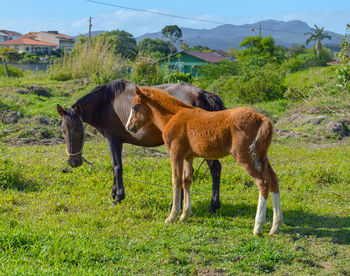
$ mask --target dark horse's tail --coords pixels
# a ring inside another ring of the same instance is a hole
[[[202,93],[199,93],[199,96],[200,102],[198,107],[202,108],[208,111],[214,111],[225,110],[226,108],[221,98],[217,95],[213,93],[202,90]]]

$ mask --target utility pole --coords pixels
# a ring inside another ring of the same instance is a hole
[[[91,19],[91,15],[89,18],[89,42],[91,45],[91,26],[92,28]]]
[[[261,36],[261,32],[262,26],[260,23],[259,28],[259,36]]]

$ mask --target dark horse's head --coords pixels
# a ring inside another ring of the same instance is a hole
[[[66,110],[59,105],[57,105],[57,109],[58,113],[62,116],[63,120],[62,125],[62,129],[66,145],[66,149],[68,156],[68,164],[72,167],[77,167],[82,165],[83,161],[82,157],[82,153],[84,141],[84,131],[83,122],[81,116],[81,109],[79,105],[75,104],[70,108]]]

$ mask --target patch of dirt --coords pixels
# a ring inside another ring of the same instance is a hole
[[[26,145],[30,146],[35,145],[46,145],[46,146],[50,145],[54,145],[63,144],[64,142],[64,140],[59,138],[41,139],[37,138],[22,138],[6,139],[6,138],[2,141],[6,144],[10,144],[16,146],[22,146]]]
[[[227,275],[227,273],[222,269],[216,269],[209,268],[205,269],[199,270],[194,271],[193,275],[212,276],[216,276]]]
[[[39,96],[47,97],[51,97],[53,95],[49,92],[49,88],[42,87],[38,85],[32,85],[30,86],[25,86],[25,88],[23,89],[17,89],[17,91],[16,92],[20,94],[31,94]]]
[[[11,111],[1,110],[0,117],[0,121],[4,124],[16,124],[21,117],[21,114],[19,112],[15,111]]]
[[[275,135],[279,138],[297,138],[308,137],[308,135],[304,133],[292,131],[286,130],[275,128],[274,131]]]
[[[284,138],[310,138],[311,140],[324,141],[328,139],[342,139],[350,136],[350,117],[341,116],[320,115],[299,113],[297,110],[294,110],[289,112],[277,121],[275,131],[277,137]],[[315,107],[312,111],[316,112],[320,109]]]

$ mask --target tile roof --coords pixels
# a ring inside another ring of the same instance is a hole
[[[43,33],[47,33],[57,37],[57,38],[74,39],[73,37],[60,33],[47,32],[43,32]],[[25,37],[35,37],[41,32],[30,32],[24,35],[22,36]]]
[[[21,38],[19,39],[9,40],[2,42],[0,42],[0,45],[30,45],[47,46],[57,46],[56,44],[48,42],[41,41],[35,40],[28,38]]]
[[[183,51],[188,54],[196,57],[209,62],[214,63],[225,59],[224,57],[220,56],[217,54],[210,52],[201,52],[187,51]]]
[[[4,33],[10,36],[23,36],[19,33],[14,31],[3,30],[0,30],[0,32]]]
[[[221,50],[211,50],[214,52],[218,53],[220,55],[227,57],[233,58],[234,56],[228,53]]]
[[[75,39],[73,37],[60,33],[59,34],[58,32],[57,37],[62,38],[71,39]]]

